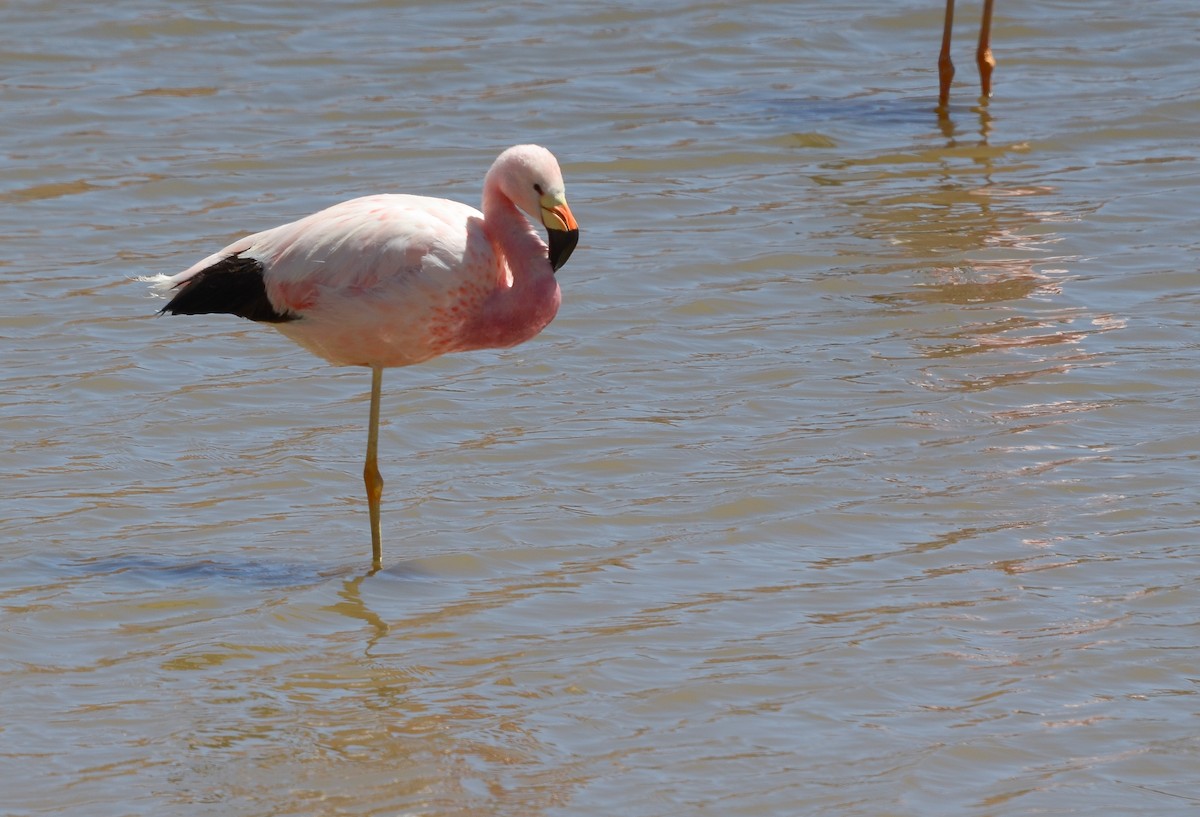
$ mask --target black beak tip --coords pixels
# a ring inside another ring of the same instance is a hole
[[[548,252],[548,258],[553,270],[556,271],[562,267],[570,257],[578,242],[579,236],[579,229],[565,231],[553,230],[548,230],[549,243]]]

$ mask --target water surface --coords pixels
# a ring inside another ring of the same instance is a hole
[[[1001,2],[995,23],[996,98],[980,106],[971,61],[977,8],[959,4],[958,82],[947,118],[934,114],[940,3],[365,3],[7,4],[0,58],[0,314],[4,501],[0,508],[0,770],[4,815],[832,815],[1193,814],[1197,806],[1197,378],[1198,92],[1194,3]],[[421,192],[476,203],[484,170],[507,144],[544,143],[560,157],[584,240],[560,276],[565,303],[555,323],[528,345],[387,372],[381,441],[386,569],[372,576],[361,478],[369,377],[313,359],[267,328],[223,316],[164,319],[133,276],[181,270],[234,238],[367,191]]]

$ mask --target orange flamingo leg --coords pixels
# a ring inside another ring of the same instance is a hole
[[[946,6],[942,44],[938,61],[939,77],[939,96],[938,109],[944,111],[948,105],[951,83],[956,72],[950,54],[951,38],[953,25],[954,7],[954,0],[946,0]]]
[[[380,504],[384,484],[377,465],[378,434],[382,378],[382,367],[375,365],[372,369],[372,381],[367,453],[363,472],[369,508],[372,544],[372,565],[374,571],[382,567]]]
[[[978,48],[976,55],[980,76],[982,97],[990,98],[992,94],[991,78],[996,62],[990,47],[990,35],[993,6],[993,0],[985,0],[983,10]]]

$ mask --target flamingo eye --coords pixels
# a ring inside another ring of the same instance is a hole
[[[544,191],[542,187],[539,183],[534,183],[533,187],[536,193],[540,196],[544,195]]]

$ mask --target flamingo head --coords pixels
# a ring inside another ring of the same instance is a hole
[[[555,157],[546,149],[536,145],[519,145],[502,152],[487,175],[496,175],[500,191],[529,216],[537,220],[546,228],[548,237],[548,259],[553,270],[557,271],[567,261],[577,244],[579,237],[579,227],[567,203],[561,171]]]

